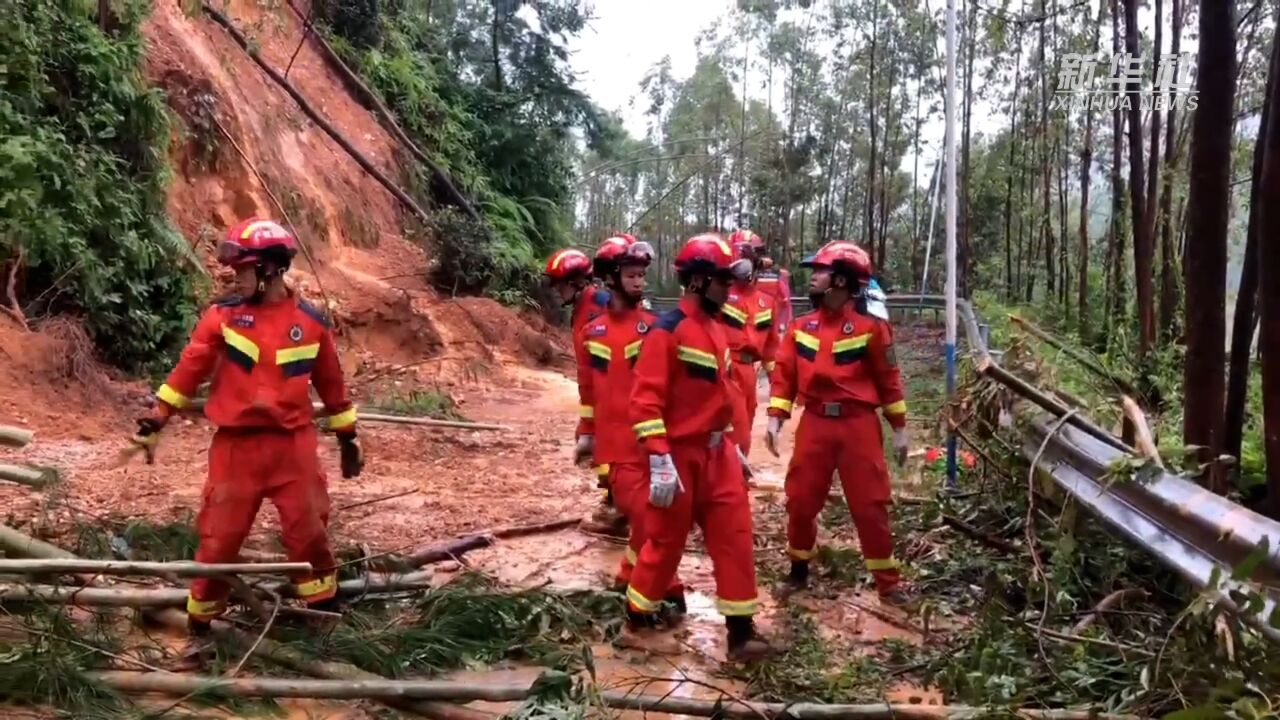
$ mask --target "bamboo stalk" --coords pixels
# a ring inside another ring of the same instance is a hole
[[[450,681],[365,679],[344,681],[264,678],[228,678],[149,672],[99,671],[86,673],[88,678],[123,692],[184,695],[204,690],[214,690],[242,697],[403,700],[428,698],[458,702],[512,702],[530,697],[534,685],[511,683],[498,684]],[[747,720],[788,717],[797,720],[851,720],[969,718],[991,714],[989,709],[961,706],[896,705],[885,703],[855,705],[851,704],[781,703],[745,702],[723,695],[715,700],[641,694],[616,690],[603,690],[598,697],[605,706],[616,709],[707,717],[740,718]],[[1136,717],[1083,710],[999,709],[1004,712],[1033,720],[1129,720]]]
[[[13,555],[24,557],[55,559],[77,559],[75,555],[51,544],[38,540],[5,525],[0,525],[0,549],[8,555]]]
[[[1011,313],[1008,318],[1023,330],[1040,340],[1056,348],[1075,360],[1087,369],[1116,386],[1121,392],[1131,395],[1138,394],[1133,384],[1109,371],[1094,359],[1087,356],[1058,338],[1053,336],[1029,321]]]
[[[558,531],[580,524],[581,518],[573,517],[529,525],[499,528],[456,539],[443,544],[423,547],[409,553],[404,559],[407,564],[416,567],[457,558],[469,551],[490,546],[498,539],[509,539],[531,535]]]
[[[183,608],[187,601],[188,592],[185,588],[171,587],[95,587],[89,588],[31,584],[0,584],[0,602],[30,601],[34,602],[67,603],[86,607]],[[367,577],[340,582],[337,593],[342,597],[356,597],[369,594],[428,589],[431,572],[423,571],[397,576]],[[283,598],[296,595],[291,584],[285,583],[274,583],[261,588],[268,592],[274,592]]]
[[[26,429],[12,426],[0,425],[0,445],[19,448],[23,447],[31,442],[34,437],[34,432]]]
[[[51,473],[23,466],[10,464],[0,464],[0,480],[6,480],[38,489],[42,488],[52,480]]]
[[[1152,460],[1161,468],[1165,467],[1155,443],[1151,430],[1145,415],[1137,403],[1125,394],[1121,399],[1122,410],[1124,415],[1131,423],[1135,431],[1135,444],[1139,452],[1144,456]]]
[[[257,51],[227,17],[206,2],[201,2],[201,8],[206,14],[225,29],[235,42],[272,80],[289,94],[301,110],[341,147],[363,169],[383,186],[402,204],[424,222],[430,222],[430,215],[402,189],[392,181],[345,138],[323,117],[317,112],[291,83],[265,62]]]
[[[139,575],[165,577],[216,577],[225,575],[307,573],[312,571],[311,563],[299,562],[265,563],[227,563],[106,561],[60,559],[42,560],[20,559],[0,559],[0,574],[21,574],[25,575],[87,573],[101,575]]]
[[[1065,421],[1101,441],[1123,452],[1132,454],[1134,449],[1116,438],[1105,430],[1078,414],[1068,414],[1070,409],[1034,386],[1005,369],[988,358],[979,362],[977,367],[979,372],[999,382],[1023,398],[1034,403],[1059,418],[1066,416]]]

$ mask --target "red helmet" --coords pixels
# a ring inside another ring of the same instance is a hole
[[[624,265],[642,265],[646,266],[652,262],[654,255],[653,248],[646,242],[640,241],[630,234],[620,234],[607,238],[596,251],[593,266],[593,272],[598,278],[611,274]]]
[[[749,247],[757,253],[763,250],[764,246],[764,241],[762,237],[750,230],[745,228],[737,230],[730,234],[728,241],[735,248],[740,245],[745,245]]]
[[[818,268],[824,268],[851,273],[856,278],[860,279],[869,278],[872,274],[873,270],[870,258],[867,252],[854,243],[849,241],[838,240],[827,243],[815,253],[801,263],[801,267]]]
[[[735,258],[730,246],[716,233],[705,233],[689,239],[683,246],[674,263],[676,270],[681,273],[699,273],[728,275]]]
[[[257,218],[251,218],[240,223],[229,229],[226,239],[218,246],[217,259],[220,263],[234,267],[258,263],[262,261],[270,261],[283,268],[288,266],[298,249],[297,242],[290,232],[274,221]]]
[[[592,262],[586,254],[579,250],[572,248],[567,248],[556,251],[549,257],[546,264],[545,273],[553,282],[569,280],[578,277],[585,279],[590,275]]]

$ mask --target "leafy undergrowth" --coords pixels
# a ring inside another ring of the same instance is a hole
[[[374,397],[367,407],[371,410],[384,413],[405,416],[427,417],[446,420],[462,420],[466,419],[458,412],[455,402],[447,393],[440,391],[424,391],[417,390],[404,394],[392,394]]]

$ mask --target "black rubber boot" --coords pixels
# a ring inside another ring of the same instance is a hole
[[[752,616],[731,616],[726,618],[727,636],[727,656],[730,661],[750,664],[764,660],[772,654],[773,649],[767,641],[757,633]]]
[[[653,613],[645,613],[637,611],[629,607],[627,610],[627,623],[630,630],[637,631],[652,629],[657,626],[657,616]]]
[[[179,656],[167,665],[166,669],[172,672],[202,672],[216,656],[216,650],[210,622],[188,616],[188,638]]]
[[[778,599],[784,600],[793,594],[804,590],[808,588],[810,573],[810,567],[807,561],[792,560],[788,577],[776,586],[775,595]]]
[[[664,597],[662,606],[658,614],[659,619],[668,627],[675,627],[681,624],[688,611],[687,604],[683,590],[673,592]]]

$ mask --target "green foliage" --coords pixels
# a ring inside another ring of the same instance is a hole
[[[426,417],[450,420],[460,420],[464,419],[457,411],[456,405],[448,394],[443,392],[413,391],[406,395],[375,398],[370,404],[370,409],[386,413],[398,415]]]
[[[144,520],[112,518],[96,521],[92,524],[77,524],[74,529],[75,541],[70,550],[79,557],[96,558],[115,558],[143,561],[167,562],[193,559],[199,539],[191,512],[182,519],[165,525],[155,525]]]
[[[564,668],[578,664],[584,656],[583,648],[591,640],[607,639],[619,631],[622,615],[621,600],[615,595],[600,593],[555,594],[538,590],[509,591],[478,575],[467,575],[429,593],[405,612],[352,611],[345,614],[343,623],[323,638],[302,630],[288,635],[289,642],[320,656],[340,659],[379,674],[398,678],[410,672],[438,673],[453,669],[478,667],[511,658]]]
[[[164,104],[158,92],[145,87],[140,70],[144,46],[137,28],[145,6],[142,2],[114,3],[118,25],[109,36],[101,31],[87,3],[51,3],[38,0],[15,0],[0,5],[0,259],[11,261],[25,253],[22,297],[30,312],[79,314],[105,359],[134,368],[155,362],[185,336],[193,315],[191,274],[179,259],[195,260],[187,243],[167,222],[164,194],[165,162],[169,133]]]
[[[20,620],[22,628],[30,633],[28,641],[18,644],[0,640],[0,688],[4,688],[4,703],[16,705],[54,708],[57,717],[86,718],[127,717],[126,711],[133,706],[126,698],[85,678],[83,671],[103,668],[104,656],[94,651],[94,647],[109,652],[119,651],[119,645],[98,622],[86,627],[72,622],[60,609],[42,609]]]

